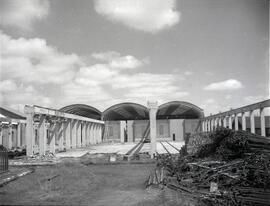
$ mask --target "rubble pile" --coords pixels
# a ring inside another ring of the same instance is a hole
[[[157,163],[157,170],[165,169],[164,179],[160,183],[164,184],[168,187],[193,196],[199,200],[201,204],[210,205],[270,205],[270,157],[269,152],[270,144],[268,139],[260,136],[251,134],[244,132],[235,131],[224,128],[220,128],[214,132],[207,134],[208,140],[197,148],[195,153],[186,155],[181,154],[177,156],[167,155],[159,156]]]

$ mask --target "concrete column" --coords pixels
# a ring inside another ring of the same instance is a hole
[[[72,148],[76,148],[77,146],[77,139],[76,141],[77,135],[77,127],[78,121],[76,120],[72,120],[71,127],[71,146]]]
[[[217,129],[218,125],[218,118],[216,118],[214,119],[215,131]]]
[[[17,147],[21,147],[21,123],[18,123],[17,128]]]
[[[58,131],[59,133],[59,128],[58,128],[59,126],[57,122],[56,122],[54,126],[54,128],[51,135],[51,140],[49,145],[50,147],[50,152],[55,153],[55,144]]]
[[[133,120],[129,120],[128,122],[127,120],[127,134],[128,138],[127,136],[128,142],[133,142],[134,138],[133,137],[133,131],[134,127],[133,129],[134,121]]]
[[[82,129],[81,131],[82,123],[80,120],[77,125],[77,137],[76,135],[77,143],[77,148],[80,148],[81,146],[81,141],[82,135],[81,137],[82,133]]]
[[[120,142],[123,143],[124,143],[125,132],[126,126],[126,121],[120,121]]]
[[[93,128],[93,144],[94,144],[98,143],[96,141],[97,134],[96,133],[97,124],[94,123]]]
[[[221,128],[222,126],[222,118],[220,116],[218,119],[218,124]]]
[[[65,131],[64,123],[62,122],[60,123],[59,124],[58,139],[58,143],[59,149],[61,152],[64,148],[64,129]]]
[[[0,131],[0,145],[3,145],[3,127]]]
[[[252,112],[251,110],[250,117],[250,121],[251,129],[251,133],[255,134],[255,110],[253,110]]]
[[[94,126],[94,123],[90,123],[89,133],[90,139],[89,141],[91,146],[92,145],[94,144],[93,137],[94,139],[93,135],[94,136],[93,131],[94,127],[93,129]]]
[[[25,106],[26,122],[26,153],[27,156],[32,156],[33,154],[34,136],[33,133],[34,133],[33,124],[33,107],[27,106]]]
[[[90,141],[89,129],[91,128],[89,128],[90,126],[89,127],[90,123],[88,122],[86,122],[85,127],[86,125],[85,130],[85,145],[88,146]]]
[[[227,119],[226,115],[223,119],[223,127],[226,128],[227,126]]]
[[[98,126],[98,143],[100,144],[102,141],[102,129],[101,131],[102,126],[100,123]]]
[[[86,145],[86,122],[82,122],[82,142],[81,143],[82,147],[85,147]]]
[[[211,119],[210,122],[211,126],[210,127],[212,132],[214,129],[214,119]]]
[[[70,149],[71,147],[71,132],[72,134],[71,129],[71,121],[72,120],[68,119],[67,122],[64,123],[66,128],[66,130],[64,132],[65,143],[65,147],[66,149]]]
[[[156,115],[158,107],[158,103],[156,102],[148,102],[149,115],[150,123],[150,133],[151,145],[151,149],[150,154],[152,159],[155,156],[156,152]]]
[[[12,135],[12,125],[10,122],[10,125],[8,127],[8,149],[11,149],[12,147],[12,140],[13,142]]]
[[[238,115],[236,113],[234,117],[235,127],[235,131],[238,131],[239,130],[238,123]]]
[[[47,143],[47,129],[45,123],[46,125],[45,114],[44,116],[40,118],[39,127],[38,125],[39,130],[38,128],[39,134],[39,147],[40,155],[44,155],[46,153]]]
[[[244,111],[242,114],[242,130],[246,131],[246,116]]]
[[[264,108],[261,108],[260,111],[260,119],[261,125],[260,123],[261,127],[261,136],[266,136],[265,120],[265,114],[264,110],[265,112]]]
[[[229,129],[232,129],[232,116],[230,114],[228,118],[229,118]]]

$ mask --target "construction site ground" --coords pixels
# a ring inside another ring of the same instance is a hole
[[[129,164],[107,165],[86,165],[81,162],[81,158],[64,158],[61,162],[55,165],[47,166],[34,166],[35,171],[16,180],[0,188],[0,194],[1,204],[6,205],[14,204],[33,205],[118,205],[174,205],[178,204],[185,205],[194,205],[194,200],[182,196],[174,191],[169,189],[151,188],[146,189],[145,185],[150,173],[155,169],[155,164]]]

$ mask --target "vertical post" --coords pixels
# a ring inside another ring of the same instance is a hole
[[[17,147],[20,147],[21,145],[21,124],[22,123],[18,122],[17,129]]]
[[[232,117],[233,116],[229,115],[229,129],[232,129]]]
[[[66,149],[70,149],[71,145],[71,140],[70,142],[71,138],[71,132],[72,134],[71,129],[71,120],[69,119],[63,124],[65,124],[66,130],[64,131],[65,143],[65,147]]]
[[[77,133],[77,125],[78,121],[77,120],[73,120],[71,124],[71,144],[72,148],[76,148],[76,143],[77,139],[76,141]]]
[[[82,123],[81,121],[78,121],[77,128],[77,133],[76,137],[77,141],[77,148],[80,148],[81,146],[81,141],[82,135],[81,137],[82,133],[81,129]]]
[[[58,140],[59,150],[62,151],[63,151],[64,147],[64,139],[63,141],[64,137],[64,133],[65,127],[64,122],[60,122],[58,136]]]
[[[45,140],[47,139],[46,132],[45,119],[45,115],[42,115],[40,119],[39,126],[38,125],[39,130],[38,128],[39,134],[39,145],[40,155],[44,155],[46,152],[47,141]]]
[[[265,112],[264,108],[261,108],[260,111],[260,119],[261,125],[260,123],[261,127],[261,136],[264,136],[265,138],[266,134],[265,121],[265,115],[264,110]]]
[[[223,119],[223,127],[226,128],[227,126],[227,119],[226,115]]]
[[[218,123],[219,127],[222,127],[222,118],[220,116],[218,119]]]
[[[89,128],[90,126],[89,131],[90,140],[89,141],[90,145],[93,145],[93,141],[94,143],[93,138],[93,131],[94,123],[90,123],[90,124]]]
[[[251,133],[255,134],[255,110],[253,110],[252,112],[251,110],[250,117],[250,121],[251,129]]]
[[[11,149],[12,147],[13,140],[12,135],[12,123],[10,123],[8,127],[8,149]]]
[[[123,143],[124,143],[125,131],[126,125],[126,121],[120,121],[120,142]]]
[[[242,130],[245,131],[246,131],[246,116],[244,111],[242,114]]]
[[[150,154],[152,159],[155,156],[156,152],[156,115],[158,107],[158,103],[156,102],[148,102],[149,115],[150,123],[150,133],[151,145],[151,149]]]
[[[90,123],[88,122],[86,122],[85,136],[85,145],[88,146],[89,144],[89,130],[90,128],[89,127]]]
[[[97,126],[94,122],[93,127],[93,144],[96,144],[96,128]]]
[[[86,145],[86,125],[87,127],[86,122],[82,122],[82,142],[81,143],[82,147],[85,147]]]
[[[218,119],[216,118],[214,119],[215,131],[217,129],[218,123]]]
[[[34,111],[33,107],[27,105],[26,107],[25,105],[26,122],[26,153],[27,156],[32,156],[33,154],[33,123],[33,119]]]
[[[234,119],[235,125],[235,131],[238,131],[239,127],[238,126],[238,114],[235,114],[234,118],[235,120]]]

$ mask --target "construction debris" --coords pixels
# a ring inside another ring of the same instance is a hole
[[[162,182],[152,181],[152,184],[163,184],[170,188],[195,197],[206,205],[270,205],[270,154],[269,156],[270,141],[263,137],[243,132],[239,132],[224,128],[220,128],[214,132],[202,135],[210,139],[204,141],[205,143],[201,145],[197,145],[196,152],[190,155],[185,155],[181,154],[177,156],[167,155],[158,155],[157,168],[164,168],[164,178]]]

